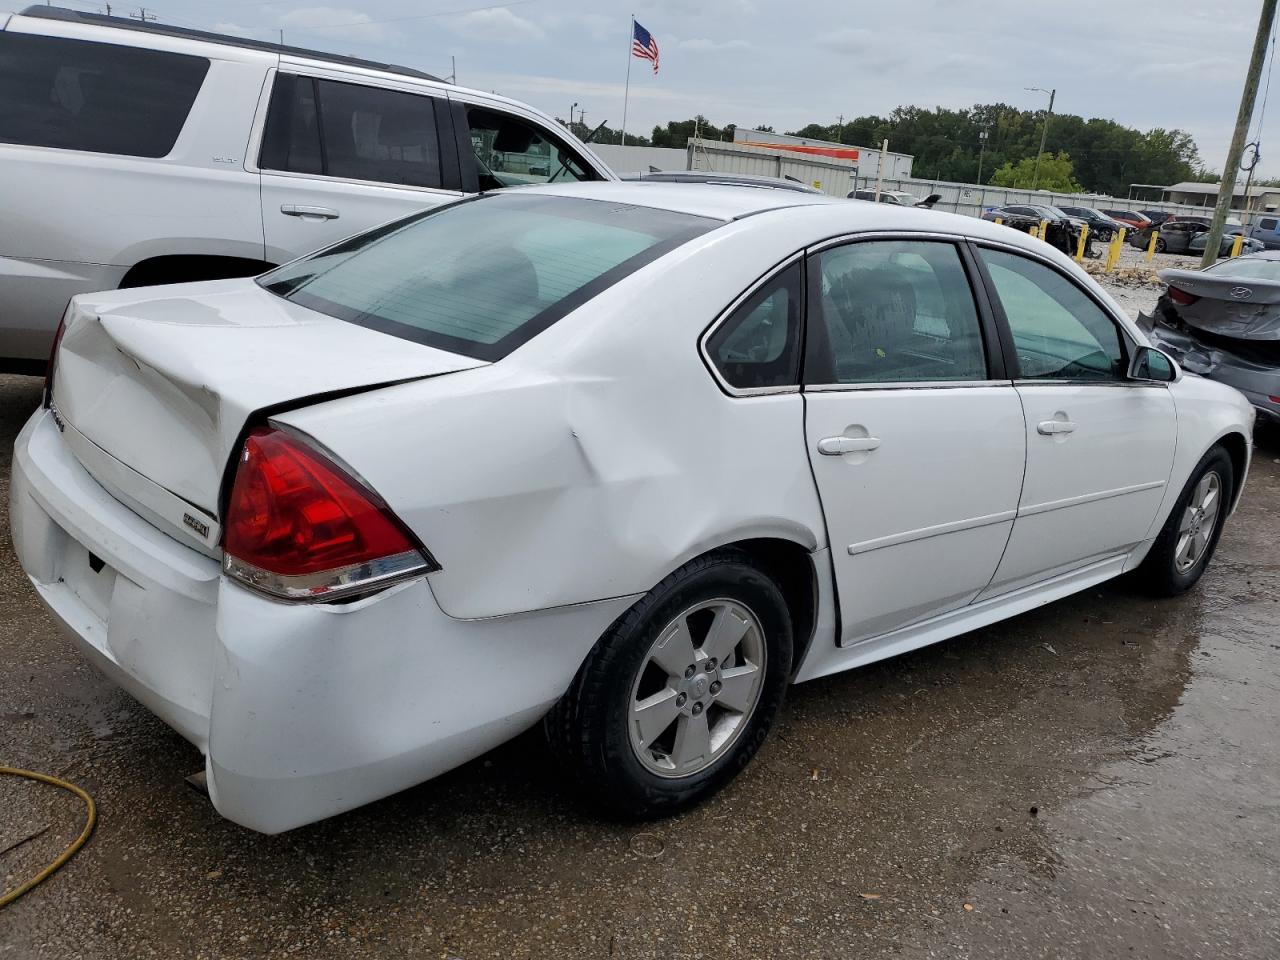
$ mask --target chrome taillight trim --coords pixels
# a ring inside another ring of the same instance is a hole
[[[245,586],[274,599],[295,602],[325,602],[384,588],[440,568],[416,549],[367,562],[305,575],[281,575],[256,566],[224,553],[222,568],[225,574]]]

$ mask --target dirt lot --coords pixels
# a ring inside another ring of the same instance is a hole
[[[12,556],[5,517],[0,528],[0,762],[61,774],[88,788],[100,805],[101,825],[87,848],[52,880],[0,915],[0,957],[162,957],[717,958],[1275,958],[1280,937],[1280,516],[1280,435],[1260,434],[1246,497],[1200,587],[1176,601],[1153,602],[1118,583],[887,663],[793,688],[779,728],[755,764],[722,796],[685,816],[646,826],[602,820],[560,790],[536,735],[521,739],[445,777],[328,822],[269,839],[226,823],[180,778],[202,766],[196,751],[92,670],[55,631]],[[50,860],[78,829],[79,802],[56,790],[0,777],[0,850],[48,828],[0,858],[0,886],[12,886]],[[0,493],[7,504],[8,459],[14,435],[39,400],[37,381],[0,377]]]

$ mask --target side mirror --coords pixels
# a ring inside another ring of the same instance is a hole
[[[1139,345],[1134,352],[1129,369],[1128,376],[1131,380],[1166,383],[1177,381],[1181,372],[1176,361],[1166,353],[1153,347]]]

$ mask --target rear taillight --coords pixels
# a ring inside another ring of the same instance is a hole
[[[1176,287],[1170,286],[1167,290],[1167,294],[1173,302],[1184,306],[1193,304],[1199,300],[1199,296],[1187,292]]]
[[[51,407],[52,401],[54,374],[59,346],[65,330],[66,322],[66,313],[64,312],[56,330],[46,368],[43,395],[43,406],[46,410]]]
[[[244,443],[228,502],[223,539],[225,573],[250,586],[278,598],[296,600],[328,600],[366,591],[438,568],[423,546],[372,490],[314,445],[293,432],[269,426],[253,430]]]

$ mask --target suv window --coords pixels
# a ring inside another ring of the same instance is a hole
[[[163,157],[172,150],[210,65],[206,58],[125,46],[0,31],[0,142],[151,158]]]
[[[470,106],[467,115],[480,190],[489,190],[503,187],[571,180],[593,180],[597,177],[587,164],[534,123],[509,114]]]
[[[268,110],[259,164],[264,169],[333,176],[348,179],[424,187],[442,186],[434,99],[428,96],[350,83],[280,74],[276,80]]]
[[[1011,330],[1017,354],[1021,379],[1124,380],[1127,369],[1119,332],[1113,320],[1071,281],[1050,267],[1016,254],[981,248],[980,255],[986,265]]]
[[[342,320],[476,359],[497,360],[637,269],[723,222],[709,218],[625,204],[508,191],[455,202],[363,233],[264,275],[258,282],[271,292]]]
[[[707,340],[707,351],[717,369],[727,383],[738,388],[761,388],[797,385],[799,376],[801,296],[801,267],[798,261],[784,269],[754,292]]]
[[[805,375],[810,383],[875,383],[984,380],[988,375],[979,319],[970,285],[956,248],[950,243],[922,241],[869,241],[829,249],[816,256],[821,303],[811,304],[811,331],[826,344],[815,343],[815,367]]]
[[[1274,218],[1262,218],[1259,223],[1259,229],[1266,230],[1276,230],[1278,220]]]

